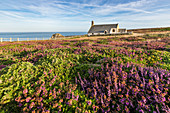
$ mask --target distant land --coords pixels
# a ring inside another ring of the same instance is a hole
[[[141,33],[152,32],[165,31],[170,31],[170,27],[160,27],[158,28],[145,28],[135,29],[131,29],[127,30],[128,32]]]

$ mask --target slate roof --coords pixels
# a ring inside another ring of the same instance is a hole
[[[117,28],[118,26],[118,24],[106,24],[102,25],[95,25],[91,26],[90,31],[89,29],[88,33],[104,33],[104,32],[106,29],[109,33],[110,31],[110,29],[113,28]]]

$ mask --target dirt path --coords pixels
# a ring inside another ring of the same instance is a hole
[[[95,40],[103,38],[116,37],[125,37],[138,36],[142,36],[146,34],[140,33],[133,33],[133,35],[123,35],[109,36],[98,36],[84,37],[71,39],[64,39],[67,40],[85,40],[86,39]]]

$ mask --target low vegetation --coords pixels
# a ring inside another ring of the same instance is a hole
[[[157,32],[161,31],[159,32],[164,31],[170,31],[170,27],[163,27],[159,28],[151,28],[137,29],[132,29],[127,31],[131,32],[140,33],[153,32]]]
[[[63,113],[74,112],[90,113],[105,112],[124,112],[131,113],[140,112],[142,113],[147,112],[154,113],[168,112],[170,109],[169,105],[170,99],[170,92],[169,88],[170,84],[169,80],[170,76],[170,39],[168,36],[158,37],[147,35],[148,36],[124,38],[126,37],[119,38],[114,36],[106,39],[90,40],[88,39],[79,41],[77,40],[67,40],[61,41],[57,40],[41,41],[17,42],[5,42],[0,44],[0,112],[4,113],[21,112],[33,112],[31,113],[40,112],[48,113],[59,112]]]

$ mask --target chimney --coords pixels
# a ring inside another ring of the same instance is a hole
[[[91,26],[94,26],[94,21],[92,21]]]

